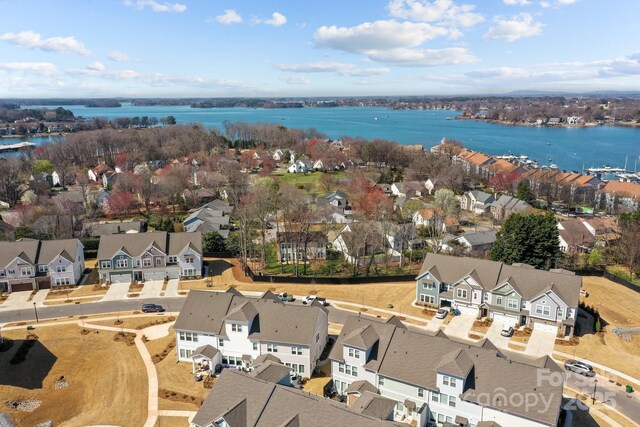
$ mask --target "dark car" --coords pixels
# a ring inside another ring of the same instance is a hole
[[[142,312],[146,313],[153,312],[164,312],[165,310],[161,305],[153,304],[143,304],[142,308]]]

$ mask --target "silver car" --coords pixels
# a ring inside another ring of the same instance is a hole
[[[589,377],[595,376],[596,375],[594,371],[592,366],[583,362],[578,361],[574,360],[570,360],[565,362],[564,366],[567,370]]]
[[[440,308],[437,312],[435,316],[438,319],[442,319],[446,318],[450,311],[444,308]]]

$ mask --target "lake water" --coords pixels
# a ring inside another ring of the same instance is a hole
[[[143,116],[162,118],[172,114],[179,124],[200,123],[206,126],[223,129],[223,121],[235,121],[276,123],[291,128],[316,128],[334,140],[343,136],[354,136],[390,139],[406,145],[421,144],[428,148],[439,143],[442,137],[458,140],[471,149],[495,155],[506,154],[525,155],[544,164],[556,163],[562,169],[581,171],[583,167],[609,165],[622,167],[628,158],[627,168],[632,169],[640,165],[640,128],[632,128],[605,126],[585,128],[557,128],[506,126],[482,122],[452,119],[459,113],[454,111],[412,110],[391,110],[375,107],[276,109],[228,108],[214,109],[193,109],[188,106],[134,106],[125,104],[119,108],[89,108],[82,106],[63,106],[74,112],[76,116],[109,118]],[[26,138],[6,138],[1,141],[6,144],[20,141]],[[47,138],[32,138],[33,143],[43,143]]]

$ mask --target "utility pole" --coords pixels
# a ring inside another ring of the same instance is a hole
[[[598,380],[596,379],[594,379],[594,390],[592,398],[592,405],[595,405],[596,397],[596,393]]]
[[[34,312],[35,312],[36,322],[39,323],[38,315],[36,306],[36,302],[33,302]]]

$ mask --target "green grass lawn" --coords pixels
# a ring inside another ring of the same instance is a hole
[[[326,173],[322,172],[310,172],[305,174],[299,173],[289,173],[285,172],[283,173],[279,172],[271,175],[281,183],[289,183],[306,192],[315,195],[324,194],[325,192],[320,183],[320,178]],[[344,178],[344,172],[331,172],[330,175],[335,179],[339,179]]]
[[[608,272],[625,280],[629,281],[635,285],[640,286],[640,278],[638,275],[634,274],[633,280],[630,280],[630,276],[629,271],[626,267],[618,266],[607,266],[606,269]]]

